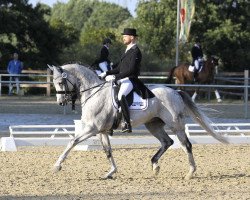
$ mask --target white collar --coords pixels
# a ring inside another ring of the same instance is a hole
[[[193,45],[199,48],[201,47],[197,44]]]
[[[132,48],[132,47],[136,45],[136,43],[132,43],[128,45],[125,51],[125,53]]]

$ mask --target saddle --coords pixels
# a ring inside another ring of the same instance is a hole
[[[143,89],[136,87],[138,88],[133,88],[131,92],[126,96],[126,98],[129,108],[129,110],[146,110],[148,107],[148,99],[151,98],[155,97],[155,96],[145,85]],[[118,94],[120,87],[120,85],[118,85],[113,82],[112,85],[111,89],[112,103],[113,105],[116,109],[117,110],[115,119],[113,124],[112,129],[117,129],[121,121],[122,115],[121,111],[120,113],[119,111],[119,107]]]
[[[188,71],[193,72],[195,71],[195,66],[191,65],[188,66]],[[197,71],[199,73],[203,68],[203,62],[199,62],[199,67]]]
[[[195,69],[194,63],[191,63],[193,64],[189,65],[188,70],[191,72],[195,72],[195,70],[198,74],[202,69],[204,64],[204,62],[203,58],[200,57],[197,59],[198,63],[198,69]],[[194,62],[196,61],[192,61]]]

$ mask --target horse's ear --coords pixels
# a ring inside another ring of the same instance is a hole
[[[52,66],[48,64],[47,63],[48,68],[52,71],[54,71],[54,66]]]

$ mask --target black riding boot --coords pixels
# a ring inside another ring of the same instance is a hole
[[[123,94],[121,101],[119,102],[121,107],[123,119],[123,121],[121,125],[122,127],[122,132],[132,132],[132,130],[130,122],[130,117],[129,108],[127,102],[127,101],[124,95]]]
[[[198,71],[195,66],[193,74],[193,81],[196,82],[197,82]]]

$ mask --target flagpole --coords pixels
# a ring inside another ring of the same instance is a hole
[[[180,16],[180,0],[178,0],[177,3],[177,29],[176,34],[177,32],[176,37],[176,57],[175,61],[177,67],[178,66],[179,60],[179,32]]]

